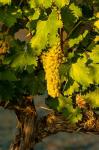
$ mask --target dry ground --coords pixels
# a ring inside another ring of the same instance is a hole
[[[35,146],[35,150],[99,150],[99,135],[94,135],[90,133],[86,134],[82,133],[67,133],[61,132],[55,135],[51,135],[51,136],[44,139],[43,142],[40,143]],[[4,110],[0,108],[0,150],[6,150],[10,149],[8,148],[10,144],[12,139],[14,138],[14,134],[16,130],[15,125],[16,127],[16,119],[15,115],[11,112],[7,110]]]

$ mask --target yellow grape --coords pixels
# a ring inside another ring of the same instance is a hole
[[[84,128],[90,129],[94,128],[95,124],[95,120],[96,119],[92,118],[88,120],[84,123]]]
[[[60,85],[61,87],[60,81],[59,68],[61,64],[63,61],[64,56],[62,52],[61,48],[59,44],[56,45],[51,48],[46,52],[43,53],[41,59],[42,59],[43,67],[45,71],[45,78],[47,81],[47,86],[48,94],[54,98],[59,96],[60,94]]]
[[[7,53],[9,49],[9,45],[6,41],[0,40],[0,55],[5,54]]]

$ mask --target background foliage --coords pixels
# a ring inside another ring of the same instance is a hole
[[[55,99],[48,95],[47,104],[52,108],[61,112],[68,117],[71,122],[77,122],[82,119],[82,115],[81,110],[83,106],[84,102],[89,104],[93,108],[99,107],[99,34],[99,19],[98,0],[79,0],[38,0],[0,0],[0,99],[5,101],[13,101],[13,102],[23,95],[28,95],[45,94],[47,91],[46,81],[45,78],[45,74],[41,60],[40,61],[42,53],[48,51],[49,48],[53,47],[56,41],[60,38],[61,42],[61,48],[64,54],[65,58],[64,63],[60,66],[61,90],[61,95]],[[77,96],[80,96],[80,106],[77,100]]]

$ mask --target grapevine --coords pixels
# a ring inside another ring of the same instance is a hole
[[[99,18],[98,1],[96,0],[92,1],[64,0],[0,0],[0,106],[1,106],[7,109],[12,109],[15,113],[19,122],[18,126],[20,138],[15,143],[12,149],[28,150],[32,149],[35,143],[50,133],[55,133],[58,131],[66,131],[68,125],[74,125],[73,131],[78,128],[79,129],[89,131],[99,131],[99,116],[97,112],[99,108]],[[43,102],[46,110],[53,110],[53,112],[47,116],[42,116],[45,118],[38,118],[38,115],[34,101],[35,95],[42,96],[40,97],[46,96]],[[46,123],[51,119],[48,124]]]

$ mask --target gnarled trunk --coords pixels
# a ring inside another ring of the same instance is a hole
[[[35,107],[32,101],[27,102],[29,101],[26,102],[28,103],[25,103],[24,107],[20,108],[21,107],[16,107],[15,111],[17,118],[18,122],[17,127],[17,132],[14,142],[11,144],[10,149],[11,150],[33,150],[33,148],[36,142],[37,133],[36,130],[37,124],[36,126],[37,122],[37,116],[36,112]]]

